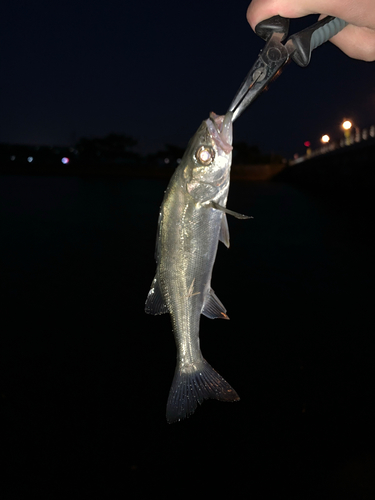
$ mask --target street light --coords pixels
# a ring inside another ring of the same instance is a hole
[[[350,145],[351,130],[352,126],[352,122],[349,120],[344,120],[342,124],[342,128],[344,129],[345,143],[346,145]]]
[[[325,144],[326,144],[330,141],[330,137],[326,134],[321,137],[321,142]]]

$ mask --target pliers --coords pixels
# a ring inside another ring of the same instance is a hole
[[[342,30],[348,23],[336,17],[328,16],[309,27],[289,37],[284,44],[280,43],[287,37],[290,20],[279,16],[275,16],[267,20],[260,22],[255,28],[255,33],[266,41],[266,45],[259,54],[257,59],[236,94],[228,110],[233,112],[233,121],[239,117],[242,113],[268,85],[271,81],[279,75],[283,66],[290,58],[303,68],[309,64],[312,50],[322,44]]]

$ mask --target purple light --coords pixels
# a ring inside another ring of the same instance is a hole
[[[70,160],[68,159],[70,158],[64,157],[61,159],[61,162],[64,164],[68,164]]]

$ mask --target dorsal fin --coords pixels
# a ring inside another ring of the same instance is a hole
[[[148,314],[159,315],[164,314],[169,312],[166,304],[162,295],[158,281],[156,276],[155,276],[146,300],[145,307],[145,312]]]

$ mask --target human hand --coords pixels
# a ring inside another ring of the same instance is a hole
[[[334,16],[344,20],[349,24],[341,31],[329,40],[346,54],[353,58],[370,62],[375,60],[375,0],[252,0],[247,11],[247,19],[253,30],[258,23],[273,16],[278,15],[287,18],[297,18],[312,14],[321,14],[321,17],[328,15]]]

